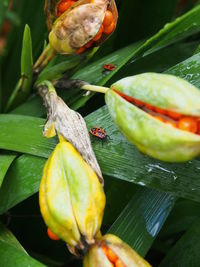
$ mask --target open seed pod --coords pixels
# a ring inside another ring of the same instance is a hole
[[[142,152],[158,159],[169,162],[181,162],[189,160],[200,154],[200,129],[199,125],[200,117],[200,92],[196,87],[184,80],[171,75],[151,73],[147,73],[125,78],[113,84],[106,94],[106,102],[110,112],[111,116],[121,131],[129,141],[136,145]]]
[[[49,41],[51,45],[58,53],[65,54],[70,54],[77,53],[79,54],[92,47],[98,46],[108,38],[112,33],[115,29],[117,23],[118,15],[116,5],[114,0],[88,0],[70,1],[71,5],[72,6],[66,5],[67,9],[64,12],[65,2],[63,2],[68,0],[52,1],[47,0],[46,3],[45,8],[47,15],[47,24],[49,29],[51,30],[49,36]],[[58,17],[61,13],[63,14]]]
[[[84,267],[150,267],[150,265],[132,249],[125,243],[117,237],[113,235],[109,234],[108,234],[97,240],[95,244],[91,246],[89,250],[84,259]]]
[[[55,148],[45,165],[39,191],[39,200],[41,212],[45,222],[52,233],[66,242],[70,249],[75,254],[80,250],[84,251],[87,250],[87,246],[94,243],[94,239],[99,232],[101,226],[105,204],[105,194],[97,176],[90,166],[86,163],[77,151],[69,142],[62,141]]]

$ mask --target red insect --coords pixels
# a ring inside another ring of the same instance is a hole
[[[104,64],[103,66],[104,70],[111,71],[115,70],[116,66],[113,64]]]
[[[88,131],[92,134],[91,135],[97,138],[103,140],[101,141],[105,141],[106,140],[108,136],[106,132],[102,128],[98,127],[93,127]]]

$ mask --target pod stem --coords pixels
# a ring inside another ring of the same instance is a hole
[[[105,87],[88,84],[86,84],[84,85],[80,88],[84,90],[96,92],[103,93],[105,94],[109,89],[108,87]]]
[[[43,51],[38,59],[34,65],[34,67],[33,68],[35,73],[39,73],[50,61],[54,56],[56,52],[55,51],[51,46],[49,43],[46,48]]]
[[[39,92],[40,94],[40,89],[41,87],[45,87],[46,88],[46,92],[49,93],[53,92],[53,93],[57,94],[55,88],[51,82],[47,80],[46,80],[42,82],[37,85]]]

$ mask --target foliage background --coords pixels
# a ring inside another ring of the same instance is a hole
[[[98,125],[106,129],[112,140],[103,145],[97,142],[93,142],[93,146],[104,175],[107,204],[103,225],[103,233],[108,231],[118,235],[143,256],[154,266],[200,266],[200,249],[200,167],[199,158],[185,164],[168,164],[157,161],[139,153],[137,149],[126,141],[113,124],[104,105],[103,96],[98,94],[88,97],[78,90],[63,91],[61,87],[59,93],[71,107],[77,110],[86,117],[88,128],[94,125]],[[21,266],[81,266],[81,262],[70,256],[63,242],[54,242],[49,240],[46,234],[46,228],[40,215],[38,203],[38,188],[44,163],[58,140],[47,140],[42,137],[42,128],[46,115],[42,102],[33,87],[15,102],[8,106],[8,101],[20,77],[20,67],[23,35],[25,24],[29,24],[31,32],[33,57],[35,61],[41,52],[48,35],[46,28],[43,7],[43,1],[29,0],[14,0],[12,9],[8,9],[9,1],[3,0],[0,4],[0,107],[1,111],[0,120],[0,248],[0,267]],[[200,6],[198,1],[156,0],[118,0],[119,20],[117,30],[113,35],[98,51],[92,59],[69,71],[80,58],[76,57],[66,58],[58,55],[47,67],[40,78],[53,78],[67,71],[70,77],[77,78],[96,84],[109,85],[114,81],[126,76],[148,71],[165,72],[179,76],[189,81],[200,88],[200,56],[199,51],[200,29]],[[111,73],[102,72],[104,63],[116,63],[117,69]],[[168,21],[172,23],[165,26]]]

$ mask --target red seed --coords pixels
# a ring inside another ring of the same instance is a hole
[[[165,115],[166,113],[167,115],[167,110],[166,110],[156,107],[155,110],[157,113]]]
[[[55,234],[48,228],[47,231],[47,235],[48,233],[49,238],[55,241],[59,240],[59,237]]]
[[[83,54],[81,53],[85,52],[86,48],[84,47],[79,48],[76,52],[78,54]]]
[[[104,19],[103,23],[104,27],[108,27],[113,21],[113,15],[111,11],[107,10],[106,10]]]
[[[123,262],[119,259],[118,259],[115,264],[115,267],[126,267]]]
[[[185,117],[181,118],[178,122],[178,128],[182,130],[187,131],[194,133],[196,133],[198,129],[198,123],[196,119],[191,117]]]
[[[104,31],[103,32],[107,35],[111,34],[114,30],[115,29],[115,25],[114,21],[108,26],[104,27]]]
[[[116,262],[118,258],[116,254],[109,248],[107,250],[107,256],[110,261],[114,263]]]
[[[140,107],[144,106],[146,104],[144,102],[140,101],[141,100],[134,99],[135,104],[139,106]]]
[[[105,254],[106,256],[108,252],[108,247],[106,245],[102,244],[101,247],[103,250]]]
[[[180,119],[183,115],[172,111],[168,111],[167,113],[169,117],[170,117],[176,120]]]
[[[71,6],[71,1],[62,1],[58,6],[58,12],[63,13]]]
[[[155,110],[155,107],[149,104],[146,104],[145,102],[145,107],[151,110]]]
[[[97,34],[93,39],[93,41],[97,41],[100,40],[104,29],[104,27],[102,24]]]
[[[85,46],[87,48],[93,47],[92,46],[94,42],[93,40],[89,41]]]

